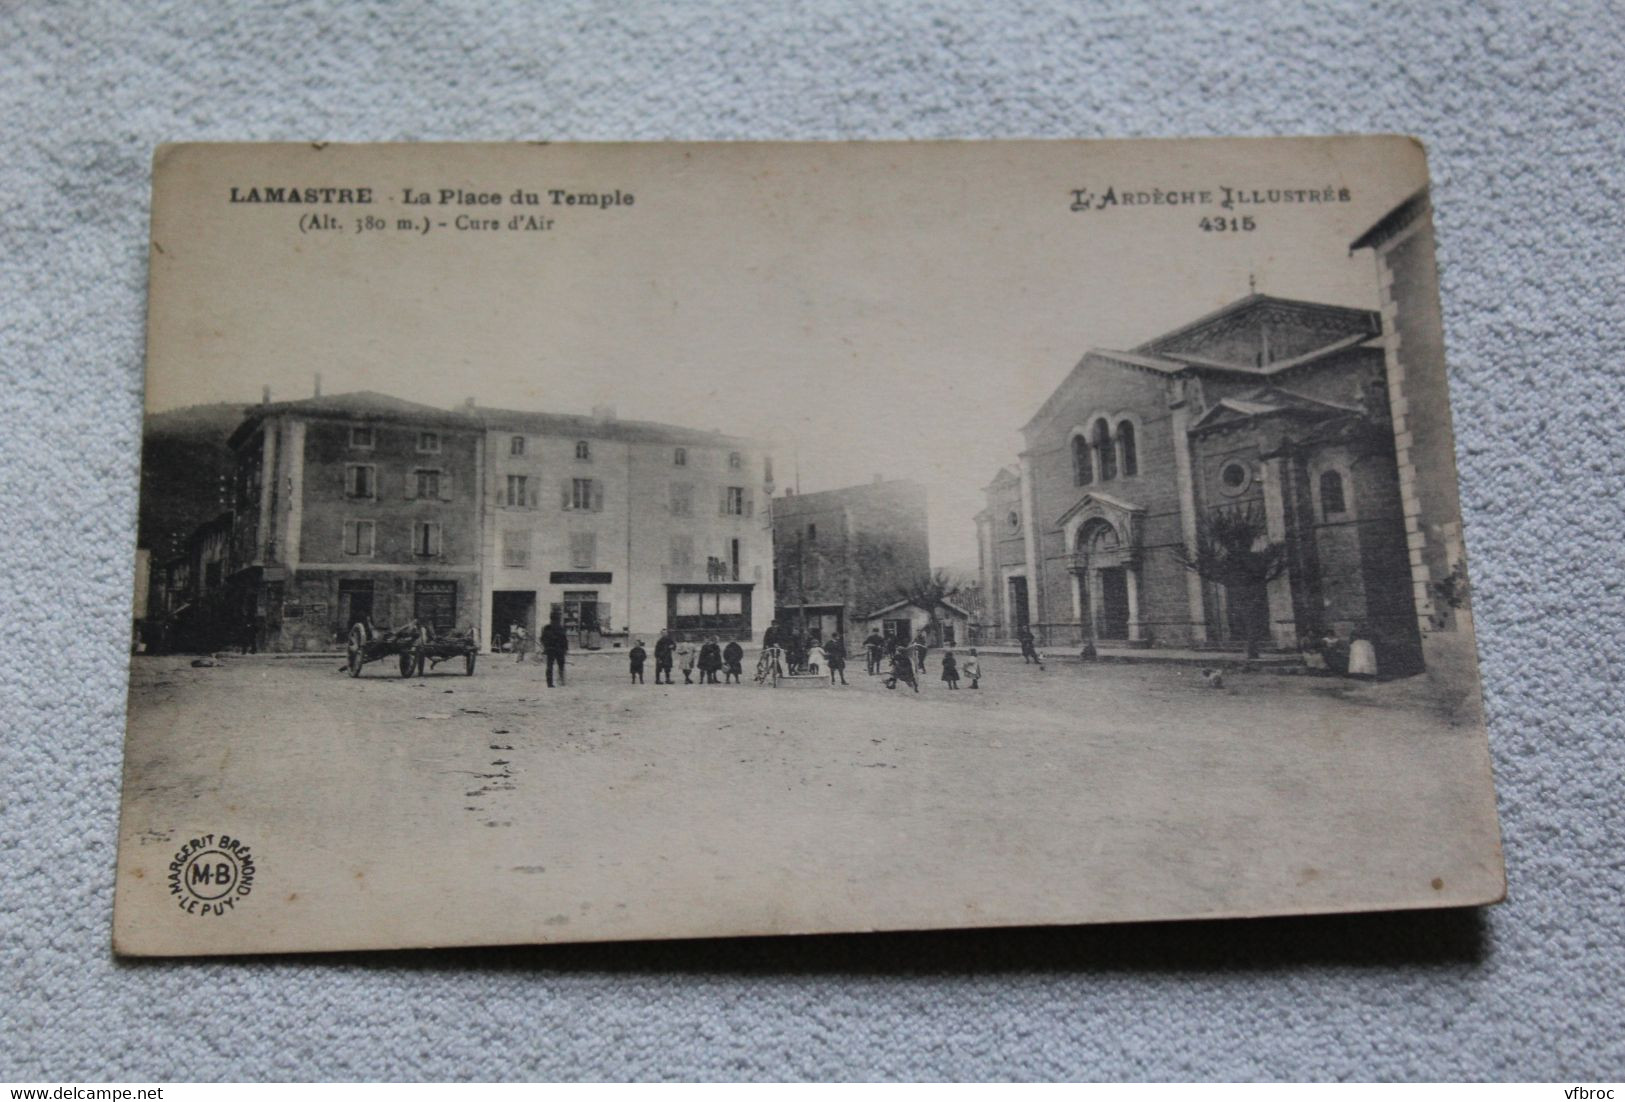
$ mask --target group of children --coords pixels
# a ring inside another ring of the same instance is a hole
[[[978,689],[981,672],[976,649],[970,647],[962,664],[957,660],[954,649],[948,648],[942,656],[940,678],[952,690],[958,690],[962,669],[964,678],[970,682],[970,689]],[[899,647],[891,655],[891,671],[884,683],[887,689],[895,689],[898,683],[908,684],[917,694],[919,685],[916,675],[916,661],[910,657],[910,651],[915,648]],[[924,672],[923,654],[918,661],[919,672]]]
[[[672,677],[674,666],[682,671],[685,684],[741,683],[744,652],[738,640],[722,645],[714,634],[697,648],[687,640],[674,642],[669,632],[662,632],[654,647],[656,684],[674,684]],[[845,646],[838,633],[825,644],[812,642],[804,649],[801,668],[816,675],[828,671],[832,683],[845,684]],[[926,648],[922,638],[912,645],[894,645],[890,650],[890,675],[885,678],[885,688],[894,689],[901,682],[919,692],[917,672],[924,672]],[[951,647],[942,655],[940,679],[952,690],[958,690],[962,674],[972,689],[979,689],[981,670],[976,648],[970,648],[962,664]],[[630,682],[634,684],[645,684],[644,670],[650,655],[641,640],[636,640],[628,653]],[[869,673],[880,674],[879,656],[884,645],[876,634],[865,641],[869,656]],[[776,638],[767,645],[778,647]],[[697,669],[700,680],[693,680]],[[717,673],[724,674],[719,683]]]
[[[674,684],[672,677],[674,666],[681,669],[686,684],[740,683],[744,652],[738,641],[729,641],[724,647],[714,634],[697,648],[687,640],[676,642],[663,630],[654,647],[656,684]],[[641,640],[637,640],[629,652],[630,678],[633,684],[644,684],[644,668],[649,656]],[[717,675],[721,671],[724,679],[719,683]],[[697,669],[700,680],[693,680]]]

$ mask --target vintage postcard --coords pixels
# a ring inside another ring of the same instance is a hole
[[[145,424],[114,945],[124,955],[187,955],[1084,923],[1484,905],[1505,893],[1456,479],[1425,154],[1411,138],[1371,137],[1248,140],[773,144],[174,145],[155,155]]]

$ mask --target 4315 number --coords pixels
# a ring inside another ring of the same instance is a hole
[[[1256,221],[1252,215],[1238,217],[1203,217],[1199,223],[1200,229],[1205,232],[1250,232],[1256,229]]]

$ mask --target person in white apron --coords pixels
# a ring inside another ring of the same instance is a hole
[[[1375,677],[1378,671],[1376,652],[1368,630],[1363,625],[1353,633],[1349,648],[1348,674],[1352,676],[1367,677]]]

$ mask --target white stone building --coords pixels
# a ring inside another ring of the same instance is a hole
[[[607,407],[586,416],[475,408],[486,429],[482,570],[484,591],[482,637],[500,646],[517,623],[533,638],[553,612],[559,613],[576,646],[616,646],[638,637],[649,646],[663,628],[680,637],[758,640],[772,617],[771,457],[762,444],[739,437],[650,422],[621,420]]]

